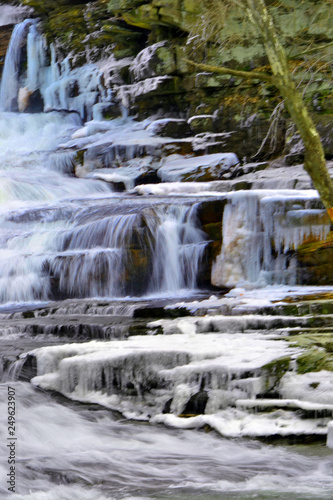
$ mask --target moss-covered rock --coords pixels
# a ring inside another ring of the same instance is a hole
[[[267,396],[271,392],[275,391],[277,389],[281,379],[285,373],[289,370],[291,362],[291,358],[288,356],[284,356],[286,357],[279,358],[267,364],[262,367],[262,375],[264,386],[264,395]]]
[[[325,351],[321,349],[316,349],[314,348],[309,351],[303,354],[297,358],[297,370],[299,374],[304,374],[304,373],[321,371],[322,369],[326,369],[326,362],[328,361],[328,357]]]
[[[112,12],[117,11],[129,10],[146,2],[144,1],[146,0],[109,0],[108,3],[108,10]]]
[[[144,4],[130,11],[123,12],[123,18],[127,24],[141,28],[147,29],[149,30],[153,29],[154,25],[158,23],[159,20],[158,9],[152,5],[148,4]]]

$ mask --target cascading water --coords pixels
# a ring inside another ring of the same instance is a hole
[[[72,210],[61,206],[42,207],[34,212],[11,213],[4,220],[4,226],[8,231],[3,243],[0,288],[1,301],[22,301],[45,300],[53,296],[88,297],[120,297],[135,293],[141,295],[149,291],[153,293],[164,292],[175,293],[182,289],[195,289],[199,264],[206,242],[188,207],[155,207],[153,218],[142,213],[124,213],[124,209],[119,212],[114,204],[116,200],[110,199],[111,207],[103,206],[80,210],[74,203]],[[15,230],[16,226],[24,228],[23,235],[17,234]],[[126,208],[131,212],[139,210],[131,204]],[[10,257],[15,253],[16,257],[15,262]],[[145,279],[141,282],[140,277]]]
[[[33,21],[28,19],[15,26],[6,55],[2,76],[0,90],[0,109],[7,111],[16,110],[17,108],[17,98],[19,87],[18,80],[19,82],[19,74],[22,52],[22,46],[27,36],[28,28],[32,25]]]
[[[194,289],[197,285],[198,270],[206,244],[206,237],[196,224],[196,212],[197,206],[195,205],[189,208],[180,206],[167,210],[163,213],[158,215],[159,222],[156,234],[156,241],[154,250],[153,273],[150,288],[152,291],[173,292],[184,288]]]
[[[197,225],[194,211],[185,206],[156,208],[148,218],[133,203],[127,203],[124,209],[117,210],[117,201],[107,184],[92,180],[81,180],[64,176],[72,167],[75,159],[72,153],[54,154],[59,143],[70,136],[81,123],[78,115],[52,112],[47,114],[21,114],[3,113],[0,145],[4,153],[1,168],[2,183],[0,200],[10,206],[10,212],[2,212],[3,228],[0,291],[1,302],[45,300],[52,297],[119,297],[134,293],[161,292],[174,293],[183,288],[195,289],[198,267],[204,248],[204,237]],[[65,59],[60,65],[56,62],[55,51],[51,46],[51,66],[46,65],[47,48],[43,36],[39,34],[36,20],[27,20],[15,27],[5,62],[0,99],[5,109],[12,109],[12,102],[17,102],[19,88],[31,93],[40,90],[46,109],[75,110],[82,116],[91,116],[94,104],[104,96],[101,84],[101,73],[98,68],[88,66],[71,70],[69,60]],[[85,201],[90,208],[80,208],[80,199],[95,194],[106,197],[107,202]],[[27,73],[20,75],[20,60],[25,39],[27,44]],[[145,267],[145,273],[138,273],[137,267]],[[105,205],[111,203],[109,213]]]
[[[33,92],[42,87],[45,76],[47,47],[45,38],[38,33],[36,23],[33,23],[30,28],[27,38],[27,74],[25,86],[29,91]]]

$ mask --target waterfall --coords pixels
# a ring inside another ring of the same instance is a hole
[[[153,271],[151,283],[150,287],[152,291],[172,292],[186,288],[192,289],[196,288],[199,267],[206,244],[204,233],[199,228],[196,219],[197,204],[191,207],[176,206],[163,213],[158,215],[159,223],[156,232],[156,240],[154,254]]]
[[[19,86],[19,73],[22,53],[21,49],[27,36],[27,29],[35,22],[31,19],[27,19],[16,26],[15,25],[6,55],[0,89],[0,109],[9,111],[17,109],[17,98]]]
[[[127,208],[138,213],[117,213],[117,206],[110,209],[104,206],[82,211],[75,209],[71,220],[64,224],[70,212],[59,208],[50,212],[44,208],[33,226],[24,221],[32,216],[21,217],[24,230],[22,235],[9,236],[0,249],[1,263],[0,298],[2,302],[45,300],[54,297],[102,297],[113,298],[150,293],[163,293],[174,294],[183,289],[192,290],[196,288],[199,266],[206,244],[205,236],[196,224],[195,208],[176,206],[150,209],[140,213],[133,207]]]
[[[77,115],[65,115],[56,112],[32,114],[2,113],[0,136],[1,176],[0,203],[11,208],[0,213],[3,230],[0,236],[0,298],[2,302],[25,302],[72,297],[105,297],[109,298],[163,293],[174,294],[183,289],[196,290],[200,263],[206,244],[206,235],[199,229],[195,204],[136,203],[133,199],[118,203],[108,184],[92,179],[77,179],[66,176],[74,168],[75,154],[71,151],[58,154],[58,146],[68,140],[81,122]],[[95,105],[110,97],[102,84],[102,71],[91,63],[80,68],[72,68],[69,58],[57,63],[54,47],[50,46],[51,64],[47,62],[47,49],[44,37],[39,33],[37,21],[28,19],[15,27],[7,55],[1,86],[1,102],[4,110],[15,110],[18,96],[39,91],[46,110],[74,110],[84,119],[92,117]],[[22,47],[26,42],[27,70],[20,72]],[[106,201],[98,200],[104,196]]]
[[[196,207],[171,206],[171,207],[155,207],[153,213],[144,210],[140,213],[109,213],[107,208],[81,213],[74,218],[73,228],[57,233],[56,242],[57,250],[51,255],[46,257],[47,263],[43,262],[52,277],[59,281],[59,289],[65,296],[84,297],[122,297],[128,295],[141,295],[148,292],[155,293],[166,292],[174,294],[183,289],[192,290],[196,288],[199,266],[206,243],[204,233],[199,229],[195,216]]]

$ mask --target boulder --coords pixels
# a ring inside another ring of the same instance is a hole
[[[132,164],[128,166],[116,168],[105,168],[94,170],[87,175],[87,177],[105,181],[113,185],[116,190],[129,190],[138,185],[155,183],[159,181],[155,170],[148,165],[142,165],[139,161],[137,165]]]
[[[189,417],[205,413],[205,409],[208,401],[208,392],[204,390],[200,390],[200,391],[190,397],[190,398],[186,404],[184,409],[180,417]]]

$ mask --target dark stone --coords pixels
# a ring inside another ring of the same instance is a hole
[[[157,171],[153,169],[147,169],[147,170],[143,172],[141,176],[135,180],[135,185],[149,184],[153,184],[160,183],[160,180],[157,174]]]
[[[163,414],[167,414],[171,412],[171,409],[172,399],[169,399],[164,405],[162,412]]]
[[[192,133],[191,127],[188,124],[186,120],[180,119],[175,119],[169,118],[165,119],[157,120],[151,123],[147,129],[150,132],[154,135],[162,137],[181,138],[190,136]]]
[[[206,411],[205,410],[208,400],[208,392],[203,390],[200,390],[200,391],[192,396],[191,397],[187,403],[185,407],[181,416],[189,416],[202,414]]]
[[[36,91],[35,91],[30,95],[28,104],[24,111],[27,113],[39,113],[43,112],[44,108],[44,102],[40,92],[38,88]]]
[[[115,102],[116,103],[107,103],[101,106],[100,110],[99,110],[101,114],[104,119],[114,119],[122,115],[120,104]]]
[[[28,381],[30,381],[33,377],[37,376],[37,361],[34,355],[28,355],[26,358],[19,375],[19,380]]]
[[[285,123],[282,117],[278,127],[278,134],[274,139],[276,144],[272,147],[270,138],[265,141],[270,125],[270,117],[258,112],[253,112],[253,106],[244,105],[243,109],[237,102],[235,104],[221,107],[218,111],[214,119],[214,130],[220,132],[233,132],[229,137],[224,140],[224,145],[222,151],[232,151],[240,158],[254,159],[253,161],[264,160],[282,151],[285,144]]]
[[[79,96],[80,92],[80,90],[79,85],[77,81],[73,81],[75,82],[71,82],[68,89],[68,97],[73,98]]]
[[[217,200],[205,201],[199,204],[197,215],[200,221],[203,226],[208,224],[217,223],[222,223],[222,218],[224,210],[227,200],[221,199],[215,199]]]

